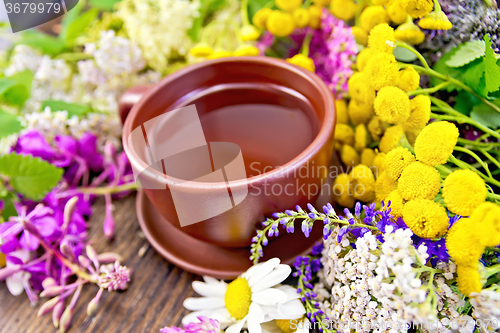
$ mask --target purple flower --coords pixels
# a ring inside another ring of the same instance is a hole
[[[14,149],[14,151],[20,154],[27,155],[31,155],[34,157],[39,157],[46,161],[51,162],[55,155],[55,151],[38,131],[33,130],[26,133],[19,138],[16,146]]]
[[[275,37],[268,31],[267,31],[261,36],[260,40],[254,45],[259,49],[260,54],[258,55],[264,56],[266,55],[266,51],[273,45],[275,41]]]
[[[78,151],[79,155],[84,159],[91,170],[97,172],[103,170],[103,159],[102,155],[98,153],[97,148],[97,138],[94,134],[90,133],[85,133],[78,141]]]
[[[128,286],[128,282],[130,281],[131,271],[128,267],[122,266],[120,264],[117,260],[114,264],[103,265],[100,269],[102,273],[99,280],[99,285],[101,288],[108,289],[108,291],[125,290]]]

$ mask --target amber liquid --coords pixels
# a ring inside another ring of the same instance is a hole
[[[196,105],[205,137],[207,142],[230,142],[238,145],[241,149],[248,177],[256,176],[280,167],[291,161],[308,147],[314,140],[319,130],[319,121],[309,101],[303,96],[295,92],[280,89],[274,85],[250,84],[230,84],[209,88],[211,89],[193,93],[175,107],[180,107],[192,104]]]

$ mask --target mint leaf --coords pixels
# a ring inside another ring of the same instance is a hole
[[[455,53],[445,62],[447,66],[454,67],[461,67],[467,64],[476,59],[485,55],[485,42],[481,40],[474,40],[461,45]]]
[[[457,94],[456,98],[456,102],[454,106],[455,109],[460,112],[466,115],[469,115],[473,108],[477,105],[483,103],[479,99],[472,94],[466,91],[462,90]]]
[[[69,43],[73,43],[76,38],[83,34],[85,30],[90,24],[98,15],[99,13],[98,9],[93,8],[83,14],[68,25],[64,35],[65,40]]]
[[[20,132],[23,127],[22,126],[20,122],[15,115],[0,110],[0,139],[16,133]]]
[[[467,69],[463,75],[464,84],[465,83],[475,91],[481,93],[484,89],[485,85],[484,72],[485,68],[485,64],[484,59],[477,59],[467,66]]]
[[[99,9],[102,10],[110,11],[114,9],[114,5],[122,0],[89,0],[89,4],[94,7]]]
[[[497,91],[500,87],[500,68],[497,64],[497,60],[494,51],[491,47],[491,40],[488,34],[485,38],[486,49],[485,56],[485,69],[484,73],[485,77],[485,91],[486,95],[492,92]]]
[[[32,200],[37,201],[42,200],[46,195],[60,180],[64,170],[56,167],[51,164],[40,159],[29,156],[19,155],[14,153],[0,157],[0,173],[8,177],[11,186],[25,197]]]
[[[470,115],[472,119],[476,120],[483,125],[495,129],[500,128],[500,113],[496,111],[489,106],[483,103],[474,107]],[[500,104],[496,101],[495,104]]]
[[[25,71],[17,73],[13,76],[0,79],[0,99],[11,105],[22,106],[29,97],[31,92],[31,87],[33,78],[33,74],[30,70],[25,70]]]
[[[60,59],[68,61],[77,61],[91,59],[93,58],[93,56],[89,54],[82,52],[71,52],[67,53],[64,53],[60,54],[53,59]]]
[[[56,38],[43,33],[35,31],[28,31],[23,33],[20,39],[17,44],[22,44],[27,45],[40,50],[44,53],[52,56],[58,54],[64,50],[66,46],[64,42]]]
[[[74,103],[70,103],[58,100],[46,100],[42,102],[42,106],[41,110],[43,111],[46,107],[50,107],[52,112],[61,111],[68,111],[68,119],[75,115],[79,117],[91,112],[93,110],[88,106]]]
[[[462,77],[466,69],[465,67],[459,68],[449,67],[446,63],[455,53],[459,48],[455,47],[441,57],[438,61],[434,66],[433,69],[438,72],[444,75],[447,75],[460,81],[464,80]],[[433,86],[435,86],[443,82],[442,80],[432,77],[431,78],[431,82]],[[454,85],[450,85],[446,89],[449,93],[457,89]]]

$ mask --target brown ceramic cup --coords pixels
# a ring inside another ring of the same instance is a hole
[[[239,57],[214,60],[189,66],[167,77],[152,87],[135,87],[125,93],[120,100],[120,114],[124,120],[123,137],[123,146],[131,164],[139,169],[148,168],[142,152],[139,152],[127,139],[132,131],[146,122],[164,113],[189,104],[196,104],[200,116],[225,106],[256,103],[276,105],[301,104],[313,111],[318,125],[312,143],[296,156],[278,168],[241,180],[234,180],[229,182],[232,191],[248,187],[248,194],[242,202],[224,213],[192,225],[181,227],[169,185],[177,180],[173,177],[154,170],[149,170],[142,175],[149,182],[156,184],[163,189],[144,189],[145,193],[158,212],[173,225],[192,237],[223,247],[244,247],[250,245],[256,226],[272,213],[315,202],[319,193],[306,193],[303,189],[320,187],[326,179],[333,150],[333,135],[336,118],[333,94],[321,79],[312,73],[281,60],[265,57]],[[191,183],[187,191],[205,193],[209,196],[227,191],[227,183]],[[206,99],[207,91],[221,91],[243,85],[253,93],[227,93],[224,98],[212,98]],[[286,188],[288,194],[276,194],[269,191],[272,186]],[[284,92],[287,94],[272,94],[273,90]],[[197,209],[196,202],[191,209]],[[203,105],[197,102],[204,99]],[[156,230],[163,230],[160,225]],[[258,148],[264,150],[266,146]]]

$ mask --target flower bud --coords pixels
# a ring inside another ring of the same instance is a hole
[[[64,300],[61,300],[55,305],[52,313],[52,318],[53,324],[55,328],[59,328],[60,319],[64,310],[65,304]]]
[[[52,297],[61,294],[64,290],[64,286],[54,286],[44,290],[40,293],[40,297]]]
[[[105,236],[108,240],[112,239],[114,235],[115,227],[114,219],[112,213],[112,207],[110,203],[110,207],[106,209],[106,216],[103,225],[103,231]]]
[[[48,277],[44,279],[42,283],[43,289],[48,289],[52,287],[57,285],[56,281],[52,278],[50,277]]]
[[[84,267],[87,268],[91,267],[91,261],[86,257],[82,255],[81,254],[78,258],[79,263]]]
[[[99,263],[103,264],[107,264],[117,262],[115,261],[123,262],[123,256],[122,258],[119,254],[111,252],[107,252],[107,253],[98,254],[97,256]]]
[[[77,200],[78,202],[78,197],[76,196],[74,196],[67,202],[64,208],[64,215],[63,226],[63,230],[66,229],[69,224],[73,213],[76,206]]]
[[[62,333],[66,332],[69,328],[71,325],[73,313],[73,308],[72,310],[71,306],[68,306],[62,315],[60,320],[59,327],[59,331]]]
[[[47,314],[53,310],[56,305],[59,301],[59,296],[51,299],[44,303],[40,308],[37,314],[37,316],[43,316]]]
[[[62,243],[60,247],[61,253],[69,259],[72,260],[76,259],[75,258],[75,256],[72,250],[68,244],[66,243]]]
[[[86,251],[88,258],[92,261],[98,261],[97,253],[91,245],[87,245],[86,247]]]

